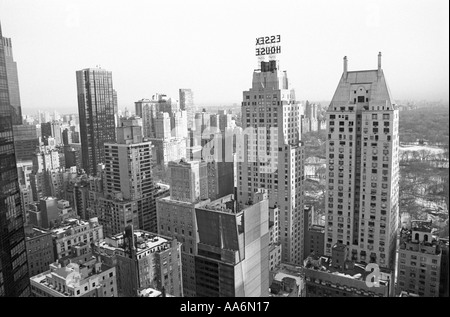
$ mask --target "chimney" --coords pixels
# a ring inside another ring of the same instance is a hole
[[[347,76],[347,64],[348,66],[347,61],[347,56],[344,56],[344,61],[343,65],[344,69],[343,72],[344,70],[344,77],[346,80]]]
[[[378,71],[382,70],[381,69],[381,52],[379,52],[378,57]]]

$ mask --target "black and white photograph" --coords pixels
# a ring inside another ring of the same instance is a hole
[[[149,297],[150,307],[165,307],[166,313],[192,312],[202,314],[242,312],[270,313],[299,312],[318,297],[323,304],[331,298],[449,297],[449,0],[165,0],[0,0],[0,302],[2,297]],[[98,309],[114,305],[89,303]],[[74,313],[84,306],[71,306]]]

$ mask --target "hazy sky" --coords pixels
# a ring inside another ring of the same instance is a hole
[[[382,51],[382,65],[394,99],[425,99],[436,100],[449,98],[449,0],[391,0],[381,1],[359,0],[326,1],[282,0],[229,0],[225,1],[203,0],[126,1],[110,0],[0,0],[0,19],[4,36],[12,38],[14,56],[18,66],[22,107],[25,113],[40,109],[53,109],[65,113],[77,111],[76,81],[75,71],[98,65],[113,72],[113,83],[118,94],[119,108],[134,109],[134,101],[151,97],[156,91],[178,99],[178,88],[191,88],[194,92],[196,104],[241,103],[242,91],[251,88],[252,73],[256,66],[255,45],[257,37],[280,34],[282,49],[280,60],[281,68],[287,72],[291,87],[295,89],[298,100],[331,100],[342,73],[342,57],[348,55],[348,70],[377,69],[377,52]]]

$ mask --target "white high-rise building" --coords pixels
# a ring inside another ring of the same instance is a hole
[[[254,196],[260,189],[267,190],[269,197],[269,211],[274,214],[273,219],[282,247],[282,261],[301,265],[303,258],[303,189],[304,175],[303,171],[304,149],[300,140],[300,124],[299,105],[295,100],[294,90],[289,89],[286,71],[280,71],[278,60],[271,60],[267,62],[261,61],[261,67],[253,72],[252,88],[243,92],[242,113],[242,121],[243,133],[248,135],[248,140],[244,142],[237,142],[237,191],[238,201],[244,204],[255,201]]]
[[[173,137],[179,139],[186,139],[188,136],[187,114],[187,112],[185,111],[180,110],[180,111],[173,112],[171,118],[171,137]]]
[[[396,235],[398,226],[399,164],[398,158],[399,142],[398,130],[399,120],[399,113],[387,85],[381,65],[381,52],[378,56],[378,70],[347,71],[347,58],[344,56],[344,70],[335,93],[327,111],[328,139],[326,148],[327,164],[326,229],[325,254],[330,256],[332,247],[336,242],[349,246],[351,260],[369,263],[374,262],[383,267],[393,267],[395,259]]]
[[[156,116],[155,125],[156,123],[155,136],[156,138],[165,140],[171,138],[171,119],[169,113],[163,112],[158,112]]]

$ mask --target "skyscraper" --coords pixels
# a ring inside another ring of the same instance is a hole
[[[171,177],[170,196],[157,200],[158,234],[174,237],[182,243],[181,251],[183,287],[183,293],[185,297],[208,296],[265,296],[269,286],[269,216],[267,196],[262,193],[255,194],[254,204],[237,204],[234,195],[225,196],[213,201],[207,199],[208,189],[205,161],[181,161],[169,163]]]
[[[104,190],[105,198],[101,200],[102,204],[101,208],[102,212],[100,219],[105,228],[105,235],[116,234],[124,230],[128,216],[132,218],[137,228],[153,232],[157,232],[156,212],[156,208],[154,195],[156,190],[153,181],[151,165],[152,154],[151,147],[151,142],[142,142],[142,128],[138,123],[141,119],[136,120],[126,120],[128,125],[117,128],[117,143],[105,143],[105,153]]]
[[[187,124],[188,128],[192,128],[193,127],[194,119],[194,115],[195,111],[194,106],[194,98],[193,93],[191,89],[179,89],[179,97],[180,109],[187,112]]]
[[[269,224],[268,201],[264,195],[260,193],[256,198],[255,204],[245,207],[241,210],[236,210],[235,201],[226,199],[233,195],[226,196],[195,209],[195,219],[197,223],[198,233],[197,253],[195,259],[196,297],[268,297],[269,283]]]
[[[18,77],[17,64],[13,59],[12,42],[10,38],[2,37],[0,39],[2,41],[1,45],[3,46],[8,85],[9,98],[12,114],[13,125],[22,125],[22,115],[19,85]]]
[[[165,197],[156,201],[157,208],[158,228],[158,234],[174,237],[182,243],[181,255],[182,265],[183,293],[185,297],[196,297],[195,266],[195,256],[197,253],[197,223],[195,219],[195,208],[203,203],[207,195],[207,182],[206,167],[204,163],[197,161],[187,162],[181,160],[176,162],[170,162],[169,166],[171,178],[170,181],[170,197]]]
[[[238,142],[236,157],[238,163],[237,172],[237,191],[238,201],[245,204],[254,200],[254,194],[261,189],[267,190],[269,195],[269,211],[278,209],[279,215],[273,220],[278,221],[279,238],[282,245],[282,261],[299,265],[303,259],[303,189],[304,175],[303,171],[304,149],[300,140],[300,126],[299,105],[295,100],[295,92],[289,89],[286,71],[281,71],[277,60],[270,60],[269,62],[261,61],[260,68],[253,72],[252,88],[243,92],[242,113],[242,125],[246,138]]]
[[[77,81],[78,105],[82,151],[82,166],[86,173],[94,175],[97,173],[97,164],[104,162],[104,142],[115,142],[115,110],[117,97],[114,91],[111,72],[97,68],[95,69],[89,68],[76,72]]]
[[[383,267],[394,267],[398,221],[399,163],[398,159],[399,141],[398,131],[399,115],[386,82],[381,65],[381,52],[378,56],[378,68],[374,70],[354,71],[347,71],[347,57],[344,57],[343,73],[327,112],[328,132],[328,139],[326,147],[327,165],[327,186],[325,255],[331,255],[331,248],[336,242],[349,246],[351,259],[355,261],[376,263]]]
[[[7,68],[5,56],[4,46],[0,44],[0,176],[1,174],[0,183],[0,297],[6,297],[29,296],[30,292],[27,258],[25,246],[25,238],[23,213],[21,202],[14,149],[14,140],[13,135],[11,105],[9,96]],[[0,25],[0,38],[3,38],[1,29]]]
[[[33,159],[36,150],[40,143],[41,131],[39,125],[13,125],[14,137],[14,143],[16,155],[16,160],[29,160]]]

